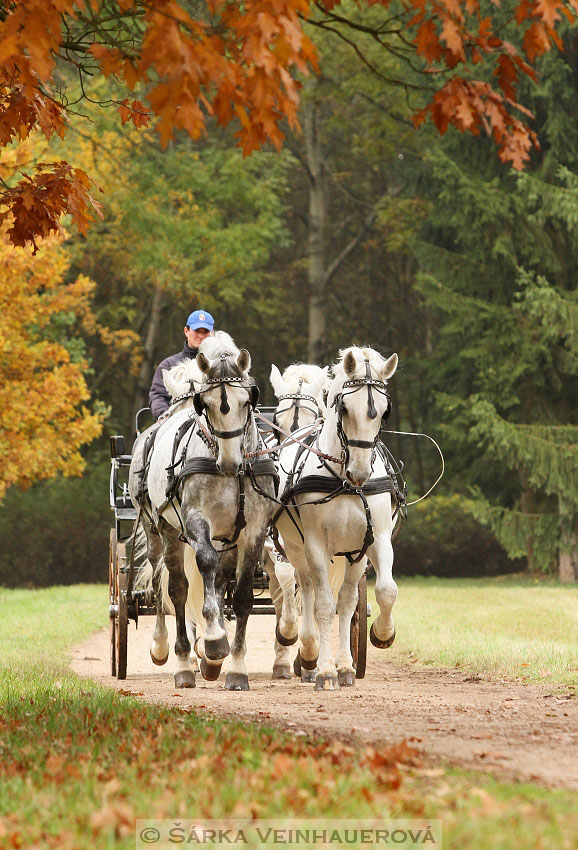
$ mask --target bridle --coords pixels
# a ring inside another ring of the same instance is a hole
[[[272,420],[274,426],[279,427],[278,416],[292,409],[294,410],[293,420],[290,429],[291,434],[299,428],[299,410],[307,410],[314,414],[314,418],[316,419],[322,416],[322,411],[316,398],[302,393],[303,378],[300,378],[297,392],[285,394],[278,397],[279,402],[291,399],[293,403],[284,408],[275,410]],[[312,402],[315,406],[315,409],[306,404],[303,404],[303,400]]]
[[[245,434],[251,420],[251,415],[258,402],[259,396],[259,390],[256,384],[249,382],[242,376],[226,376],[225,372],[226,364],[226,354],[220,354],[220,367],[221,373],[219,377],[207,380],[201,389],[193,394],[193,402],[195,411],[199,417],[204,416],[206,422],[211,435],[220,439],[231,439]],[[226,390],[226,384],[238,386],[248,390],[249,396],[247,403],[247,419],[242,427],[228,431],[222,431],[214,428],[209,418],[208,411],[202,398],[203,394],[220,385],[221,395],[220,413],[227,414],[230,410]]]
[[[391,398],[387,392],[385,382],[372,378],[369,360],[365,358],[366,373],[364,378],[352,379],[343,383],[341,390],[335,397],[331,405],[336,407],[337,419],[337,432],[342,448],[342,466],[347,466],[349,459],[349,446],[353,447],[372,450],[372,469],[375,450],[379,441],[379,428],[373,441],[349,439],[346,434],[343,427],[344,397],[355,393],[367,386],[368,398],[368,417],[373,420],[377,417],[377,413],[372,392],[376,391],[385,397],[387,401],[387,408],[382,416],[380,428],[386,423],[391,411]],[[350,391],[344,393],[346,389]]]

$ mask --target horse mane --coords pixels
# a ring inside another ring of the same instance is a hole
[[[199,351],[210,361],[211,366],[204,376],[204,381],[216,379],[225,374],[229,377],[241,377],[253,384],[253,380],[249,377],[250,361],[250,354],[244,350],[246,355],[240,356],[241,352],[230,335],[223,331],[217,331],[213,336],[205,338],[201,344]],[[237,362],[246,360],[247,366],[246,372]],[[222,373],[222,365],[224,361],[226,365],[226,372]]]
[[[324,371],[322,368],[314,364],[296,363],[287,367],[282,374],[283,380],[287,383],[294,381],[298,381],[302,379],[305,383],[318,383]]]
[[[239,353],[239,349],[230,335],[224,331],[219,330],[214,333],[214,335],[206,337],[202,342],[199,349],[210,361],[223,354],[236,357]]]

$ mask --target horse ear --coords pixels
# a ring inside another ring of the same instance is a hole
[[[242,372],[249,372],[251,365],[251,356],[248,350],[242,348],[239,353],[237,360],[237,365]]]
[[[352,351],[348,351],[345,356],[343,360],[343,367],[346,374],[350,375],[354,373],[357,365],[355,357]]]
[[[398,356],[395,352],[384,364],[381,371],[381,378],[385,381],[389,379],[395,372],[397,368],[398,364]]]
[[[210,367],[210,363],[207,357],[203,353],[199,351],[196,358],[197,365],[198,365],[201,372],[205,374],[209,371]]]
[[[178,382],[174,380],[169,370],[163,369],[162,374],[163,380],[165,387],[171,398],[176,398],[180,394],[181,386]]]
[[[275,364],[272,364],[270,375],[270,382],[273,388],[275,395],[278,397],[284,393],[285,387],[285,383],[278,368]]]

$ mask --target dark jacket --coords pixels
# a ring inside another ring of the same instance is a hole
[[[185,342],[182,352],[170,356],[161,361],[154,374],[149,396],[150,405],[154,419],[158,419],[170,406],[170,396],[164,384],[162,373],[163,370],[168,370],[187,359],[192,359],[196,357],[198,352],[198,348],[192,348]]]

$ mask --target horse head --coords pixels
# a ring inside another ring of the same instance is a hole
[[[295,364],[286,368],[282,376],[276,365],[272,364],[270,380],[279,403],[275,412],[273,422],[285,431],[292,432],[303,426],[311,424],[320,418],[324,418],[326,413],[324,394],[328,377],[328,367],[322,368],[313,364]]]
[[[333,369],[334,378],[328,395],[328,407],[331,411],[331,423],[328,415],[328,427],[333,427],[341,444],[345,476],[351,484],[359,488],[371,475],[374,452],[379,436],[380,427],[390,413],[391,401],[386,388],[388,379],[395,373],[398,362],[397,353],[386,359],[371,348],[359,348],[354,346],[340,352],[340,359]]]
[[[238,349],[228,335],[221,332],[203,341],[196,359],[204,381],[194,399],[196,412],[204,416],[217,447],[217,468],[226,476],[237,476],[243,462],[243,451],[252,421],[252,411],[258,401],[259,391],[249,374],[251,363],[250,353],[245,349]]]

